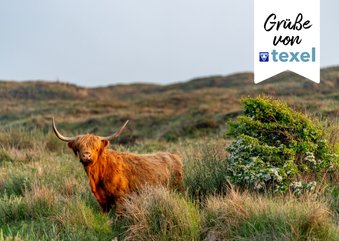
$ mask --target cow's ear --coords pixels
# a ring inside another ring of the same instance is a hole
[[[78,153],[77,151],[73,146],[73,142],[71,141],[72,142],[68,142],[68,147],[73,150],[73,151],[76,157]]]
[[[109,141],[107,140],[102,140],[102,147],[104,148],[108,146],[109,145]]]
[[[73,149],[73,142],[71,141],[67,143],[68,147],[71,149]]]

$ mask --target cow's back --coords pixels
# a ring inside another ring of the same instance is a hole
[[[139,188],[143,185],[161,185],[167,187],[175,187],[181,189],[182,181],[182,162],[179,156],[170,153],[162,152],[151,154],[139,154],[124,153],[123,157],[124,161],[127,165],[125,170],[126,176],[129,180],[131,191]]]

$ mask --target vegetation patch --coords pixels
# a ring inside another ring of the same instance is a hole
[[[305,196],[298,198],[291,196],[277,196],[276,198],[252,195],[231,190],[226,197],[210,197],[207,202],[206,206],[204,223],[206,231],[203,236],[208,240],[305,240],[338,240],[339,237],[338,228],[331,216],[328,208],[326,204],[316,200],[309,196]]]
[[[210,143],[208,144],[202,144],[194,146],[196,147],[195,154],[189,156],[187,160],[185,160],[184,171],[184,183],[188,194],[191,198],[200,202],[210,195],[217,194],[224,194],[227,189],[227,168],[228,164],[223,150],[220,149],[225,147]]]
[[[34,82],[24,83],[26,90],[8,91],[22,83],[1,82],[0,106],[1,112],[0,125],[0,240],[117,240],[219,240],[338,240],[339,209],[338,170],[330,166],[335,153],[339,152],[339,124],[332,120],[338,116],[338,68],[322,71],[322,88],[290,73],[284,74],[259,86],[250,84],[253,80],[253,75],[247,74],[196,80],[176,86],[134,86],[126,85],[103,88],[80,88],[58,83],[47,85],[45,91]],[[117,127],[127,119],[131,120],[123,136],[110,144],[117,151],[144,153],[163,151],[176,153],[183,158],[185,192],[181,194],[161,189],[147,189],[129,198],[123,217],[117,217],[114,212],[103,214],[88,184],[88,179],[78,158],[74,156],[65,143],[59,141],[51,130],[51,118],[53,114],[66,135],[75,135],[84,132],[106,135],[115,131]],[[318,122],[292,110],[285,104],[267,98],[249,99],[246,110],[242,112],[238,99],[242,96],[255,95],[259,92],[273,94],[299,109],[307,111],[315,111],[329,119]],[[261,172],[265,172],[260,177],[264,187],[259,190],[281,187],[273,190],[282,191],[289,188],[300,195],[285,193],[234,192],[229,189],[227,179],[245,189],[253,189],[255,182],[249,183],[248,179]],[[236,117],[239,113],[244,113],[234,123],[232,139],[221,138],[226,128],[225,121]],[[310,190],[314,188],[314,180],[318,184],[312,193],[303,194],[305,189]],[[228,156],[226,148],[233,140],[232,150]],[[62,94],[66,87],[69,93]]]
[[[243,115],[239,116],[236,121],[230,121],[228,135],[235,138],[234,142],[227,148],[230,153],[228,172],[231,181],[236,184],[244,187],[248,187],[257,190],[263,190],[272,189],[278,192],[284,192],[291,188],[298,194],[305,190],[314,190],[317,181],[326,174],[334,174],[338,167],[338,155],[334,153],[325,137],[324,128],[317,122],[311,120],[303,114],[292,109],[282,102],[268,97],[258,97],[256,98],[246,98],[242,100],[244,111]]]
[[[127,202],[126,209],[124,216],[127,220],[128,225],[126,233],[126,240],[184,240],[199,240],[201,220],[197,207],[190,201],[178,194],[169,192],[162,188],[147,188],[142,190],[140,194],[136,196],[132,196],[130,200]]]

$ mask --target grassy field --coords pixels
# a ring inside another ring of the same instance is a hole
[[[334,151],[339,152],[338,118],[339,114],[339,67],[322,70],[322,84],[318,86],[288,72],[278,76],[262,85],[252,85],[253,77],[251,73],[198,79],[169,86],[153,85],[123,85],[89,89],[62,83],[32,82],[21,83],[0,81],[0,240],[115,240],[202,240],[339,240],[339,182],[337,174],[332,180],[325,180],[314,191],[298,196],[289,194],[256,193],[230,186],[226,174],[228,153],[226,149],[233,140],[225,138],[226,122],[241,113],[240,97],[268,94],[278,97],[298,110],[322,121],[327,131],[327,137]],[[184,163],[184,193],[178,193],[160,188],[147,188],[138,195],[133,195],[128,199],[123,217],[116,217],[114,213],[102,214],[98,205],[90,190],[87,177],[80,162],[67,147],[65,143],[60,142],[51,131],[50,123],[52,114],[56,119],[59,130],[68,135],[89,132],[104,136],[117,128],[127,119],[131,120],[129,127],[116,142],[111,144],[111,148],[121,151],[140,153],[167,151],[180,155]]]
[[[0,239],[11,240],[111,240],[115,237],[130,240],[337,240],[339,233],[338,227],[339,219],[338,187],[331,186],[300,197],[289,195],[280,196],[262,195],[235,190],[229,187],[225,179],[226,155],[225,147],[228,141],[221,139],[201,139],[181,141],[173,143],[148,141],[128,146],[114,146],[117,150],[141,153],[160,150],[167,150],[177,153],[183,157],[185,166],[185,194],[169,192],[160,188],[146,189],[138,196],[132,196],[127,205],[127,210],[122,218],[116,218],[113,211],[109,215],[101,214],[98,205],[89,188],[87,177],[80,163],[66,148],[63,143],[57,142],[52,134],[46,137],[40,132],[26,132],[1,133],[2,141],[11,135],[11,142],[6,142],[1,151],[0,178]]]

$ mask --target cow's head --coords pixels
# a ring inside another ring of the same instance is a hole
[[[81,163],[85,166],[95,163],[100,155],[103,151],[108,145],[109,141],[113,140],[119,136],[125,128],[129,122],[128,119],[125,123],[118,131],[111,135],[106,137],[97,136],[90,134],[80,135],[73,137],[67,137],[62,135],[57,129],[55,123],[54,116],[52,122],[54,132],[59,139],[68,143],[68,147],[71,148],[76,156],[79,156]]]

